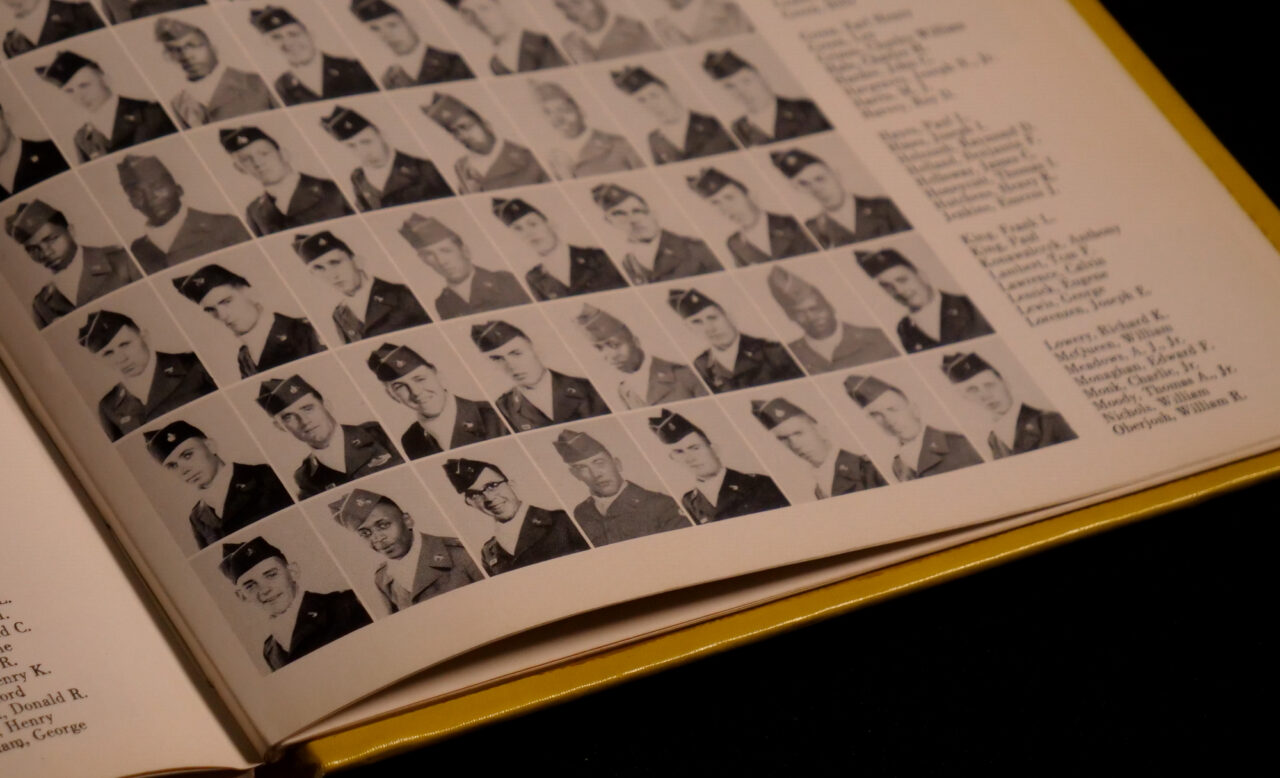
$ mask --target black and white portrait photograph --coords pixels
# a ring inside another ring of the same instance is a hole
[[[547,30],[559,43],[562,50],[576,63],[586,63],[644,54],[661,48],[656,35],[642,19],[636,4],[630,0],[537,0],[533,4],[545,22]]]
[[[741,0],[644,0],[644,5],[649,22],[663,45],[675,47],[701,43],[723,37],[754,32],[754,26],[743,10]]]
[[[385,90],[475,78],[474,68],[458,51],[429,7],[430,3],[419,0],[354,0],[347,8],[355,24],[347,24],[346,18],[338,22],[348,33],[369,69]],[[342,11],[334,9],[335,16],[342,17]],[[437,13],[449,13],[446,8]]]
[[[70,169],[67,160],[11,77],[8,72],[0,71],[0,201]]]
[[[448,86],[447,90],[420,89],[415,91],[424,119],[416,124],[427,148],[448,150],[454,185],[460,194],[496,191],[512,187],[549,182],[551,178],[544,160],[540,160],[484,87],[474,83]]]
[[[498,76],[553,68],[569,64],[565,56],[545,31],[529,3],[524,0],[428,0],[450,39],[456,40],[467,60],[476,64],[478,74]]]
[[[89,0],[0,0],[0,27],[3,31],[3,50],[6,57],[11,59],[37,49],[105,27],[99,7]]]

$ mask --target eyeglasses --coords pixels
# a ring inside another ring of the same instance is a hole
[[[499,487],[508,482],[507,479],[503,479],[488,482],[481,489],[468,489],[463,491],[464,500],[470,504],[482,501],[486,497],[491,496]]]

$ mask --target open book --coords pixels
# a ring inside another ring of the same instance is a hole
[[[1276,449],[1280,444],[1280,372],[1256,339],[1280,328],[1277,252],[1068,3],[688,2],[437,0],[3,2],[5,62],[0,77],[0,353],[33,418],[7,393],[3,476],[9,516],[48,516],[10,532],[0,554],[0,766],[16,773],[121,775],[193,768],[245,769],[295,744],[537,669]],[[72,473],[47,452],[32,422],[41,425]]]

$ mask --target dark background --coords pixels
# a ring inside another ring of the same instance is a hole
[[[342,774],[357,778],[399,774],[694,775],[836,773],[868,776],[1020,772],[1029,775],[1134,772],[1145,776],[1189,769],[1229,775],[1259,760],[1273,763],[1276,640],[1264,636],[1276,619],[1274,569],[1280,482],[1271,482],[728,652],[532,714],[478,729],[419,751]],[[1271,119],[1278,42],[1263,3],[1179,4],[1110,0],[1103,3],[1275,201],[1280,170]]]

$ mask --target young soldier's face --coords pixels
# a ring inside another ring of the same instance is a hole
[[[509,521],[515,516],[522,504],[509,481],[502,475],[490,468],[484,468],[468,490],[463,492],[463,497],[470,506],[501,522]]]
[[[442,413],[449,395],[439,378],[435,370],[425,365],[421,365],[405,375],[386,384],[387,390],[394,399],[415,412],[429,418],[437,416]]]
[[[588,458],[568,464],[571,475],[588,487],[591,494],[596,497],[607,498],[615,495],[626,485],[622,472],[621,461],[603,450]]]
[[[597,32],[602,29],[607,18],[607,11],[602,0],[554,0],[555,5],[570,22],[577,25],[590,32]]]
[[[122,327],[108,343],[98,352],[98,356],[112,369],[123,377],[130,378],[142,375],[151,358],[151,351],[142,334],[137,330],[127,325]]]
[[[734,184],[727,184],[708,198],[709,202],[727,218],[736,225],[743,228],[751,227],[758,221],[761,211],[748,192]]]
[[[902,443],[915,439],[924,429],[917,409],[905,396],[893,389],[883,392],[870,403],[865,406],[865,411],[885,432]]]
[[[713,477],[719,473],[722,468],[722,464],[710,443],[700,432],[691,432],[680,440],[669,446],[671,458],[688,468],[697,479],[702,480]]]
[[[988,369],[957,385],[962,395],[967,399],[990,412],[994,416],[999,417],[1009,411],[1013,403],[1012,397],[1005,381],[995,371]]]
[[[75,255],[78,246],[68,226],[47,222],[38,229],[23,245],[25,250],[32,259],[50,270],[56,272],[66,267]]]
[[[397,56],[402,56],[414,51],[420,40],[416,31],[400,13],[391,13],[367,22],[366,27],[372,32]]]
[[[660,234],[660,226],[647,203],[635,197],[629,197],[607,211],[606,219],[611,225],[627,234],[627,238],[632,241],[651,241]]]
[[[393,505],[384,502],[375,506],[366,518],[355,530],[356,534],[369,543],[371,549],[391,559],[403,558],[413,544],[412,521],[411,517]]]
[[[298,586],[293,572],[285,561],[274,556],[261,562],[239,577],[236,582],[237,596],[244,601],[255,602],[272,618],[287,612],[298,593]]]
[[[546,371],[530,341],[523,337],[517,336],[498,347],[485,353],[489,360],[501,367],[516,384],[523,387],[532,387],[540,381]]]
[[[539,255],[545,256],[555,249],[559,244],[558,236],[546,217],[539,213],[528,213],[511,224],[511,229],[533,249]]]
[[[736,327],[723,310],[717,305],[711,305],[686,318],[686,322],[699,333],[714,347],[722,349],[730,346],[738,335]]]
[[[578,105],[572,101],[558,96],[543,98],[540,103],[541,110],[551,126],[564,137],[569,139],[578,138],[586,129],[584,117]]]
[[[775,99],[775,95],[761,74],[752,67],[743,67],[731,75],[720,79],[721,85],[734,96],[740,100],[749,113],[767,109]]]
[[[313,277],[317,277],[345,296],[353,296],[363,285],[363,275],[353,256],[342,250],[336,248],[318,257],[307,265]]]
[[[510,31],[511,23],[502,7],[497,0],[462,0],[458,7],[459,12],[465,21],[488,36],[494,38],[502,38]]]
[[[338,424],[321,399],[312,393],[308,393],[278,414],[275,419],[277,425],[291,434],[299,441],[313,448],[322,448],[328,443]]]
[[[216,476],[221,466],[221,461],[217,456],[212,442],[200,437],[192,437],[180,444],[163,462],[163,467],[187,484],[199,488],[206,488]]]
[[[814,198],[824,210],[835,210],[845,202],[846,194],[841,180],[830,167],[822,163],[811,163],[799,171],[792,179],[793,185]]]
[[[933,289],[916,270],[902,265],[893,265],[874,278],[884,291],[897,302],[912,311],[920,310],[932,299]]]
[[[828,441],[812,420],[803,416],[794,416],[785,420],[773,428],[772,432],[776,439],[784,445],[793,453],[815,467],[819,466],[825,461],[829,446]]]
[[[204,312],[220,322],[238,337],[246,334],[256,326],[262,313],[262,306],[255,300],[247,287],[234,286],[229,284],[216,287],[209,292],[199,304]]]
[[[280,182],[288,175],[291,169],[280,149],[268,140],[258,139],[232,153],[233,162],[237,170],[256,179],[264,186],[270,186]]]
[[[419,257],[430,267],[444,278],[448,283],[455,284],[465,281],[472,273],[472,265],[468,248],[463,244],[450,238],[420,248],[417,252]]]
[[[793,305],[785,309],[787,316],[805,331],[807,336],[818,339],[829,337],[835,333],[838,326],[838,322],[833,307],[822,295],[813,294],[796,301]]]
[[[650,82],[633,93],[633,98],[644,108],[651,113],[660,124],[672,124],[683,119],[685,112],[684,108],[671,92],[667,86],[654,82]]]
[[[92,66],[85,66],[76,71],[68,81],[62,86],[62,91],[70,97],[87,112],[91,112],[102,106],[113,94],[106,81],[105,73]]]
[[[146,217],[148,225],[157,226],[168,223],[181,209],[184,191],[171,176],[162,175],[143,182],[135,182],[124,190],[132,207]]]
[[[449,124],[448,130],[455,139],[471,152],[482,155],[490,153],[496,144],[496,137],[488,125],[473,115],[464,113]]]
[[[390,146],[376,127],[369,126],[342,142],[355,157],[361,165],[374,168],[381,168],[390,162],[392,155]]]
[[[592,343],[595,349],[611,367],[625,373],[633,373],[638,370],[643,361],[645,355],[634,335],[630,331],[613,335],[603,340]]]
[[[218,63],[217,53],[204,33],[194,30],[175,39],[167,41],[163,44],[166,57],[180,66],[189,81],[198,81],[209,75],[216,67]]]
[[[314,41],[305,27],[298,23],[289,23],[267,33],[268,40],[275,45],[291,66],[300,66],[311,62],[316,53]]]

